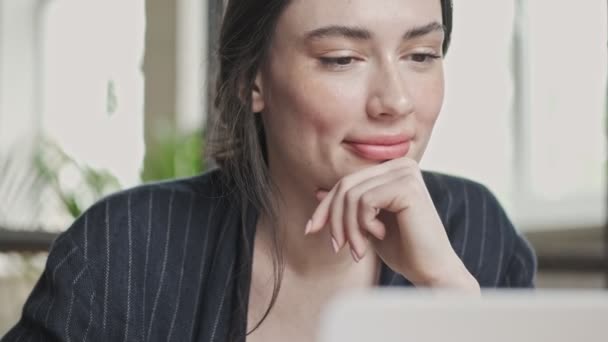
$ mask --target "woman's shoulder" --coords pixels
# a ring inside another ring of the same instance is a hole
[[[423,171],[423,178],[437,211],[449,234],[465,233],[470,234],[472,230],[480,230],[487,234],[506,233],[511,234],[515,232],[506,212],[497,198],[489,188],[481,183],[464,177],[429,171]],[[501,232],[496,225],[488,231],[488,224],[502,223]]]
[[[486,186],[476,181],[461,177],[435,172],[423,171],[423,176],[428,189],[454,249],[474,276],[479,280],[482,287],[493,286],[517,285],[512,279],[517,278],[519,286],[532,286],[536,265],[536,259],[533,249],[522,235],[520,235],[497,198]]]
[[[229,195],[224,184],[222,176],[219,170],[215,169],[192,177],[167,180],[147,183],[113,193],[102,198],[89,207],[76,221],[88,219],[89,223],[93,222],[98,223],[109,220],[121,221],[131,216],[132,220],[141,220],[143,216],[152,213],[175,211],[179,212],[184,209],[183,201],[194,200],[199,205],[209,205]]]
[[[44,272],[24,308],[23,318],[13,333],[44,331],[55,336],[73,336],[72,340],[84,340],[88,334],[95,334],[103,340],[143,339],[162,334],[166,336],[169,321],[176,327],[183,326],[177,322],[190,320],[195,311],[200,290],[214,277],[202,276],[211,272],[221,273],[229,252],[225,245],[230,242],[226,233],[233,202],[219,171],[215,170],[198,176],[142,185],[113,194],[98,201],[73,222],[71,226],[55,240],[49,254]],[[188,333],[175,328],[175,336]],[[142,317],[135,319],[140,313],[149,320],[144,323]]]
[[[468,178],[432,171],[422,171],[423,178],[431,196],[440,214],[448,215],[453,213],[452,211],[469,207],[477,208],[477,211],[490,208],[502,210],[502,207],[493,192],[485,185],[477,181]]]
[[[114,193],[103,198],[94,204],[90,209],[93,209],[108,202],[126,200],[130,197],[132,204],[139,205],[151,197],[162,199],[166,199],[177,196],[190,197],[211,203],[222,198],[230,196],[231,192],[225,177],[221,170],[217,169],[213,169],[201,174],[190,177],[172,179],[154,182],[146,183]]]
[[[166,255],[170,262],[172,257],[179,259],[181,250],[188,247],[189,241],[200,243],[207,239],[213,239],[216,232],[213,228],[217,220],[226,215],[230,207],[232,195],[224,180],[220,171],[216,169],[193,177],[144,184],[112,194],[98,201],[73,222],[69,228],[58,237],[57,241],[68,239],[79,249],[84,258],[93,263],[107,264],[108,254],[113,254],[125,261],[124,251],[130,251],[138,256],[145,256],[152,259]]]

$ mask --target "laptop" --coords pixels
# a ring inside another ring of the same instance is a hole
[[[357,292],[344,295],[331,302],[322,315],[318,342],[360,342],[393,341],[432,342],[608,342],[608,292],[592,291],[529,291],[517,290],[484,292],[481,297],[451,292],[436,292],[400,289],[378,289],[365,292]]]

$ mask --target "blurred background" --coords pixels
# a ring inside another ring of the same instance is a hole
[[[194,175],[205,170],[204,139],[209,102],[206,97],[218,65],[213,59],[223,0],[0,0],[0,304],[0,337],[17,321],[25,300],[42,271],[50,244],[80,213],[103,195],[144,182]],[[607,169],[607,50],[608,16],[607,1],[499,0],[455,0],[453,43],[446,60],[447,93],[444,107],[421,167],[471,178],[487,185],[501,201],[515,225],[533,244],[539,256],[538,288],[608,288],[608,253],[606,227]]]

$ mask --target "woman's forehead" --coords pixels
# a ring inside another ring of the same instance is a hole
[[[385,33],[381,31],[407,30],[416,27],[427,25],[434,22],[441,23],[442,17],[441,4],[440,0],[298,0],[292,0],[280,17],[277,27],[277,33],[282,31],[291,35],[302,35],[322,27],[333,26],[346,26],[364,28],[371,32]]]

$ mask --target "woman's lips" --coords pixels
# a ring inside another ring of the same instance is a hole
[[[384,161],[403,157],[408,153],[410,146],[411,140],[387,141],[380,141],[383,139],[376,139],[373,141],[346,141],[345,144],[354,152],[363,158],[376,161]]]

